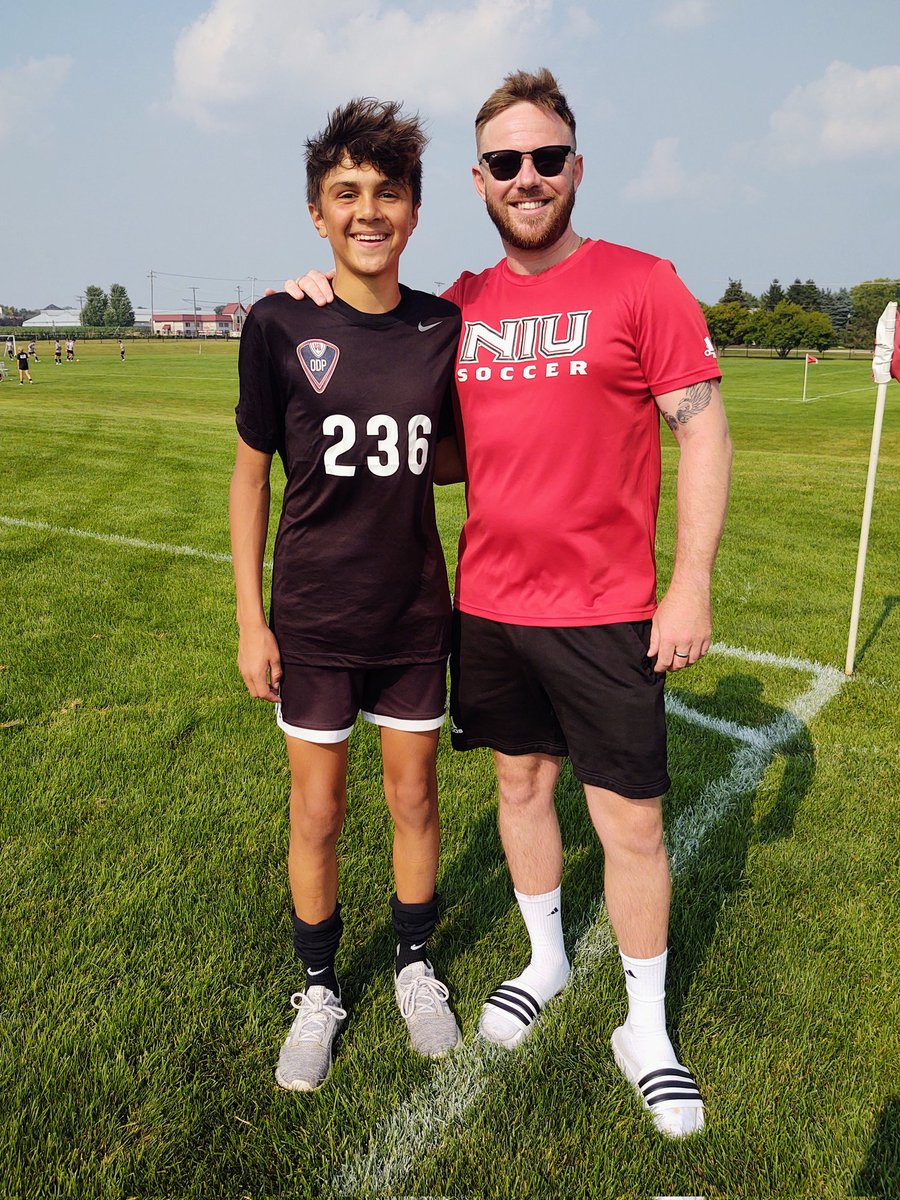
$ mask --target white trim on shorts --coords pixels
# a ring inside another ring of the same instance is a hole
[[[444,712],[439,717],[423,719],[406,719],[368,712],[363,710],[361,714],[364,720],[373,724],[401,731],[416,732],[431,731],[440,729],[445,719]]]
[[[304,728],[290,724],[281,717],[281,705],[276,703],[276,720],[278,725],[286,735],[319,744],[336,744],[348,739],[352,730],[352,725],[342,730],[328,730]]]
[[[276,722],[286,735],[321,744],[336,744],[348,739],[354,726],[338,730],[326,730],[306,728],[293,725],[285,721],[281,715],[281,704],[276,704]],[[408,732],[422,732],[440,729],[445,719],[445,713],[435,718],[419,719],[404,719],[362,711],[361,714],[364,720],[375,725]]]

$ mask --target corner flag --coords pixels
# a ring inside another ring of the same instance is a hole
[[[872,368],[873,380],[876,384],[887,384],[892,378],[900,380],[900,325],[897,321],[897,303],[893,302],[888,304],[878,322]]]
[[[900,381],[900,323],[897,319],[897,302],[891,302],[886,307],[877,325],[872,367],[873,382],[877,384],[876,405],[855,581],[845,672],[852,676],[853,670],[867,548],[887,387],[892,377]]]
[[[818,360],[815,356],[807,353],[805,357],[804,375],[803,386],[802,402],[806,402],[808,367],[811,364],[817,364]]]

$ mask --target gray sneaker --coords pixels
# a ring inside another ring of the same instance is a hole
[[[456,1020],[447,1003],[449,994],[446,985],[436,978],[431,963],[419,961],[408,964],[395,979],[395,992],[398,1006],[407,1026],[413,1048],[422,1055],[435,1058],[441,1057],[460,1043],[461,1035]]]
[[[286,1090],[311,1091],[323,1084],[327,1078],[332,1064],[332,1045],[339,1030],[346,1018],[346,1012],[340,1005],[340,998],[324,986],[313,986],[304,992],[297,992],[291,996],[291,1004],[298,1012],[280,1050],[275,1076],[277,1084]]]

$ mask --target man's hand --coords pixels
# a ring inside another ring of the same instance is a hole
[[[254,626],[249,630],[241,630],[237,662],[242,677],[251,696],[275,703],[280,702],[280,683],[282,672],[279,648],[271,629],[266,625]]]
[[[313,268],[303,276],[296,279],[289,279],[285,281],[284,290],[296,300],[307,298],[311,299],[316,305],[322,307],[334,300],[334,295],[331,284],[335,274],[334,268],[324,273]]]
[[[652,621],[648,657],[656,659],[655,669],[657,673],[679,670],[694,664],[708,653],[712,630],[710,592],[709,586],[680,584],[673,583],[660,602]]]
[[[332,301],[334,297],[331,282],[335,274],[334,268],[324,273],[312,268],[307,274],[296,279],[289,279],[285,281],[283,291],[296,300],[308,298],[314,301],[317,306],[324,306]],[[265,297],[279,294],[276,289],[267,287],[264,291]]]

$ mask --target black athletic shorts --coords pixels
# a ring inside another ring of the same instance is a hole
[[[367,722],[404,731],[417,732],[439,729],[443,722],[446,704],[446,660],[432,663],[349,669],[290,664],[284,664],[280,687],[281,701],[276,707],[277,724],[287,735],[318,743],[338,743],[348,738],[359,712]]]
[[[454,611],[450,708],[452,745],[460,751],[486,746],[507,755],[542,754],[569,758],[578,780],[636,800],[660,795],[669,788],[664,700],[664,674],[657,675],[647,654],[651,620],[581,627],[534,627],[501,623]]]

